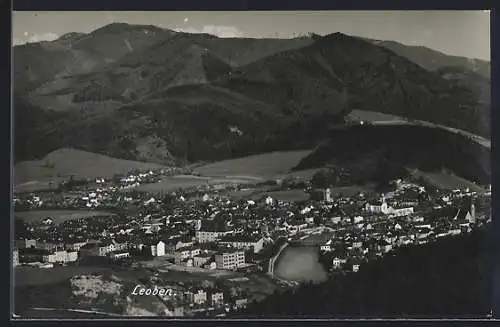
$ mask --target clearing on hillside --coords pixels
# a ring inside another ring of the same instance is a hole
[[[126,173],[131,170],[136,169],[144,170],[153,169],[164,168],[164,166],[157,164],[133,161],[114,158],[99,154],[78,150],[65,148],[57,150],[48,154],[47,156],[40,160],[20,162],[14,166],[14,185],[18,185],[23,184],[30,183],[34,184],[63,177],[68,177],[72,175],[76,178],[84,178],[111,177],[116,174],[122,173]]]
[[[254,177],[261,178],[270,178],[287,173],[301,161],[302,159],[310,154],[313,150],[299,150],[297,151],[274,152],[227,160],[217,162],[204,165],[195,169],[199,173],[206,176],[219,176],[243,178],[250,178]]]
[[[468,188],[472,191],[479,192],[484,192],[485,190],[479,186],[467,180],[457,176],[451,174],[445,173],[437,173],[417,171],[412,171],[413,176],[418,177],[422,177],[428,182],[437,187],[450,190],[457,189],[464,189]]]

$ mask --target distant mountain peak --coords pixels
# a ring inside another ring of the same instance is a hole
[[[60,37],[59,36],[58,40],[66,40],[75,39],[83,36],[86,35],[85,33],[71,32],[64,34]]]
[[[329,34],[324,36],[322,39],[326,40],[333,39],[337,39],[341,40],[345,39],[349,39],[354,38],[346,34],[339,32],[334,32],[336,33]]]
[[[123,32],[136,30],[153,31],[166,31],[159,27],[152,25],[145,25],[131,24],[118,22],[114,22],[99,28],[90,33],[94,35],[106,33],[119,33]]]

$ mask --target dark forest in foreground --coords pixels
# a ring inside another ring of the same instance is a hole
[[[340,318],[351,317],[453,317],[485,317],[491,311],[494,261],[494,244],[491,226],[473,231],[469,234],[444,239],[437,242],[419,246],[400,248],[387,257],[362,265],[358,273],[332,275],[327,282],[316,284],[305,284],[296,289],[274,294],[262,302],[250,305],[246,312],[235,314],[236,317],[309,317],[336,317]]]

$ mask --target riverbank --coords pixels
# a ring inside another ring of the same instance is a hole
[[[281,245],[276,254],[272,256],[269,260],[268,269],[268,274],[273,277],[275,277],[274,274],[274,270],[277,259],[279,258],[284,249],[288,247],[289,243],[287,242],[285,242],[285,243]]]

